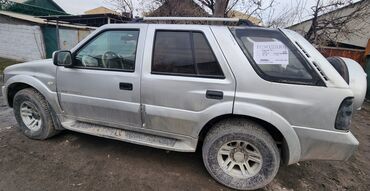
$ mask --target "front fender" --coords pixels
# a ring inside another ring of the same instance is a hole
[[[280,131],[284,138],[287,146],[288,154],[288,158],[287,163],[292,164],[300,161],[301,151],[300,143],[299,139],[295,131],[288,121],[281,116],[277,113],[267,108],[258,105],[236,101],[234,105],[234,114],[248,116],[263,120],[273,125]]]
[[[26,84],[32,87],[42,94],[53,109],[56,113],[60,113],[61,110],[57,100],[58,100],[57,93],[58,92],[52,91],[43,83],[38,79],[34,77],[27,75],[15,75],[8,79],[5,83],[2,92],[3,90],[3,95],[6,102],[9,105],[7,101],[8,99],[8,90],[10,86],[16,83],[21,83]],[[50,84],[51,86],[55,86],[54,82],[51,81]]]

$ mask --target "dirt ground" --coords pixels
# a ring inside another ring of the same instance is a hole
[[[12,110],[6,107],[0,96],[0,190],[8,191],[29,190],[169,190],[229,190],[214,181],[203,166],[200,152],[192,153],[184,153],[170,152],[92,136],[66,131],[51,139],[44,141],[31,140],[22,135],[17,129]],[[262,190],[368,190],[370,186],[370,103],[365,103],[363,110],[355,114],[352,127],[353,132],[360,142],[359,150],[346,162],[331,161],[312,161],[281,167],[277,176],[274,181]]]

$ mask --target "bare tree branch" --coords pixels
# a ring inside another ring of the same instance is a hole
[[[253,16],[257,18],[262,18],[262,15],[266,12],[270,11],[270,10],[273,6],[275,4],[275,0],[193,0],[197,3],[207,10],[207,9],[211,11],[212,15],[219,17],[225,17],[234,16],[231,12],[237,11],[249,17]]]
[[[317,0],[317,1],[314,7],[312,7],[313,16],[310,27],[306,34],[305,33],[305,38],[312,43],[319,45],[326,45],[329,43],[336,43],[340,39],[348,39],[353,35],[361,33],[369,22],[367,19],[370,17],[370,6],[368,2],[364,1],[360,2],[355,5],[353,4],[352,0],[332,0],[327,3],[324,3],[323,0]],[[347,9],[347,11],[340,11],[336,10],[344,6],[354,6]]]
[[[138,11],[140,11],[143,16],[145,16],[157,9],[157,8],[161,6],[166,2],[169,0],[139,0],[139,4]]]
[[[106,2],[110,4],[114,7],[116,8],[116,10],[122,13],[129,13],[131,18],[133,17],[133,14],[134,8],[132,0],[106,0]]]
[[[200,4],[206,7],[211,10],[212,15],[214,14],[215,8],[215,1],[217,0],[199,0]]]
[[[293,25],[293,24],[301,22],[306,14],[307,14],[307,11],[305,7],[307,6],[307,1],[305,0],[291,0],[289,4],[284,4],[285,9],[283,10],[278,10],[274,8],[270,9],[265,22],[265,26],[275,28],[284,28]]]
[[[232,0],[227,7],[225,11],[225,15],[229,15],[228,14],[232,9],[234,9],[237,4],[240,3],[240,0]]]

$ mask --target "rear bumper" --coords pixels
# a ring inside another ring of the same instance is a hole
[[[307,160],[347,160],[357,150],[359,143],[357,139],[353,135],[351,132],[347,132],[333,131],[317,129],[302,127],[294,127],[295,130],[300,140],[301,150],[301,154],[300,161]]]

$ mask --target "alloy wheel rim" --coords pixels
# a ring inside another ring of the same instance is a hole
[[[42,123],[41,116],[35,105],[30,102],[26,101],[22,103],[20,109],[21,118],[23,122],[26,126],[29,129],[33,131],[37,131],[42,128],[41,127]]]
[[[240,140],[231,141],[226,143],[221,146],[217,154],[217,158],[219,165],[224,172],[229,175],[233,177],[242,178],[248,178],[253,176],[257,174],[261,170],[262,164],[262,156],[257,148],[252,144],[246,141]]]

